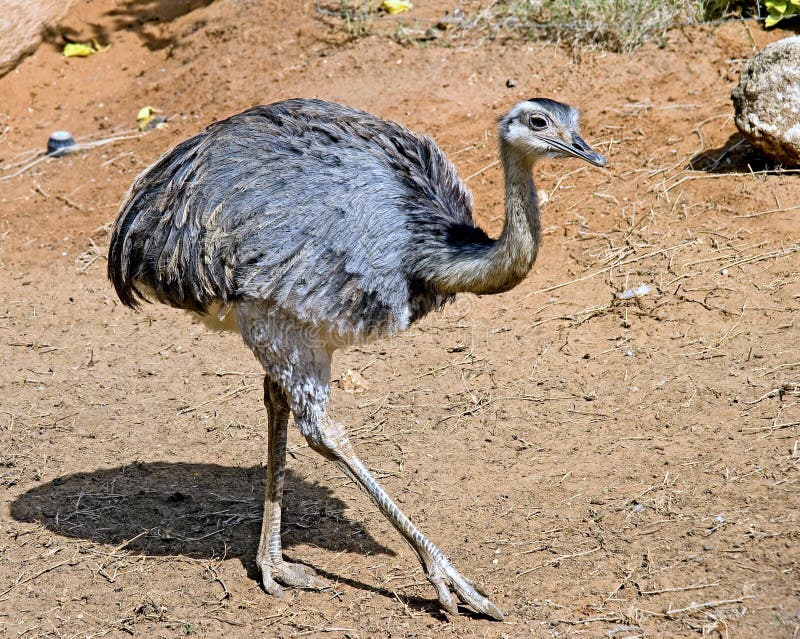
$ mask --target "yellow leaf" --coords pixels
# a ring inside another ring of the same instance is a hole
[[[68,43],[64,46],[63,53],[64,57],[87,57],[95,53],[95,49],[90,44],[84,43]]]
[[[384,0],[378,8],[393,15],[405,12],[412,9],[412,3],[408,0]]]
[[[139,111],[136,118],[139,124],[139,129],[143,131],[147,126],[154,116],[154,114],[161,111],[151,106],[143,106]]]
[[[110,48],[110,44],[106,46],[101,46],[97,40],[98,39],[93,38],[90,43],[68,43],[64,46],[63,53],[64,57],[87,57],[97,52],[105,51]]]

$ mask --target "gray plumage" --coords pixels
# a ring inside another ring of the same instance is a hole
[[[263,527],[257,558],[265,590],[280,595],[281,585],[314,588],[325,586],[308,567],[284,561],[279,540],[287,423],[290,412],[312,448],[335,462],[362,487],[417,553],[444,609],[456,614],[455,598],[494,618],[503,615],[396,506],[355,454],[344,427],[328,415],[331,356],[336,347],[400,331],[459,292],[496,293],[510,289],[524,278],[535,260],[541,235],[538,204],[530,169],[538,158],[576,156],[601,167],[606,162],[578,136],[578,113],[569,106],[545,98],[521,102],[498,122],[500,150],[506,189],[506,216],[502,235],[495,241],[474,224],[471,195],[433,140],[353,108],[318,100],[297,99],[253,108],[211,126],[163,155],[135,181],[119,213],[110,244],[108,274],[122,302],[135,308],[145,296],[204,315],[220,304],[234,307],[239,332],[265,368],[265,403],[269,412],[268,465]]]
[[[306,321],[331,323],[340,333],[361,334],[399,330],[444,301],[429,285],[419,267],[422,253],[448,251],[450,236],[467,235],[489,241],[473,223],[471,197],[452,166],[432,140],[358,110],[317,100],[293,100],[255,108],[213,125],[163,156],[137,180],[122,211],[111,244],[109,273],[122,302],[134,306],[140,294],[135,282],[145,283],[163,303],[203,313],[215,302],[233,302],[243,299],[268,299]]]

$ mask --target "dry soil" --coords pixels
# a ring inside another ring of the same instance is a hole
[[[0,635],[11,637],[292,637],[686,637],[795,638],[800,632],[800,325],[800,176],[773,170],[736,137],[729,95],[745,60],[764,44],[785,34],[742,22],[670,31],[663,46],[647,45],[631,55],[584,51],[578,57],[562,47],[475,32],[437,42],[398,43],[380,17],[364,29],[320,13],[313,2],[79,0],[66,18],[65,33],[112,46],[86,59],[62,58],[60,40],[47,43],[0,81],[0,382]],[[284,599],[269,598],[259,586],[253,560],[260,523],[266,433],[259,366],[236,335],[212,333],[183,312],[152,304],[137,314],[119,304],[104,275],[109,224],[134,177],[169,147],[215,120],[252,106],[294,96],[316,96],[352,104],[435,137],[474,192],[478,221],[492,234],[503,224],[502,179],[496,160],[494,121],[519,99],[546,95],[581,107],[584,137],[609,158],[604,171],[573,161],[538,165],[536,182],[545,193],[543,245],[532,274],[512,292],[490,297],[465,296],[394,339],[338,354],[333,412],[350,430],[365,460],[404,509],[508,615],[502,624],[465,613],[454,619],[443,616],[413,553],[359,491],[292,431],[284,538],[287,557],[310,564],[332,584],[326,592],[288,591]],[[57,128],[87,140],[121,138],[59,159],[33,156]],[[160,109],[167,125],[139,136],[135,116],[145,104]],[[423,31],[453,6],[435,1],[406,19]],[[623,300],[619,294],[645,284],[646,294]]]

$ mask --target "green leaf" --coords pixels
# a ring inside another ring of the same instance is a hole
[[[769,28],[773,26],[781,20],[782,16],[773,14],[769,14],[765,20],[765,27]]]

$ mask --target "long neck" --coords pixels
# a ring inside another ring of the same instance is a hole
[[[541,236],[541,229],[537,196],[531,173],[531,163],[501,144],[500,155],[505,181],[505,219],[501,237],[490,243],[476,244],[466,241],[460,246],[454,245],[445,266],[446,276],[446,293],[467,292],[478,294],[490,294],[502,292],[513,288],[529,273],[537,254]]]

